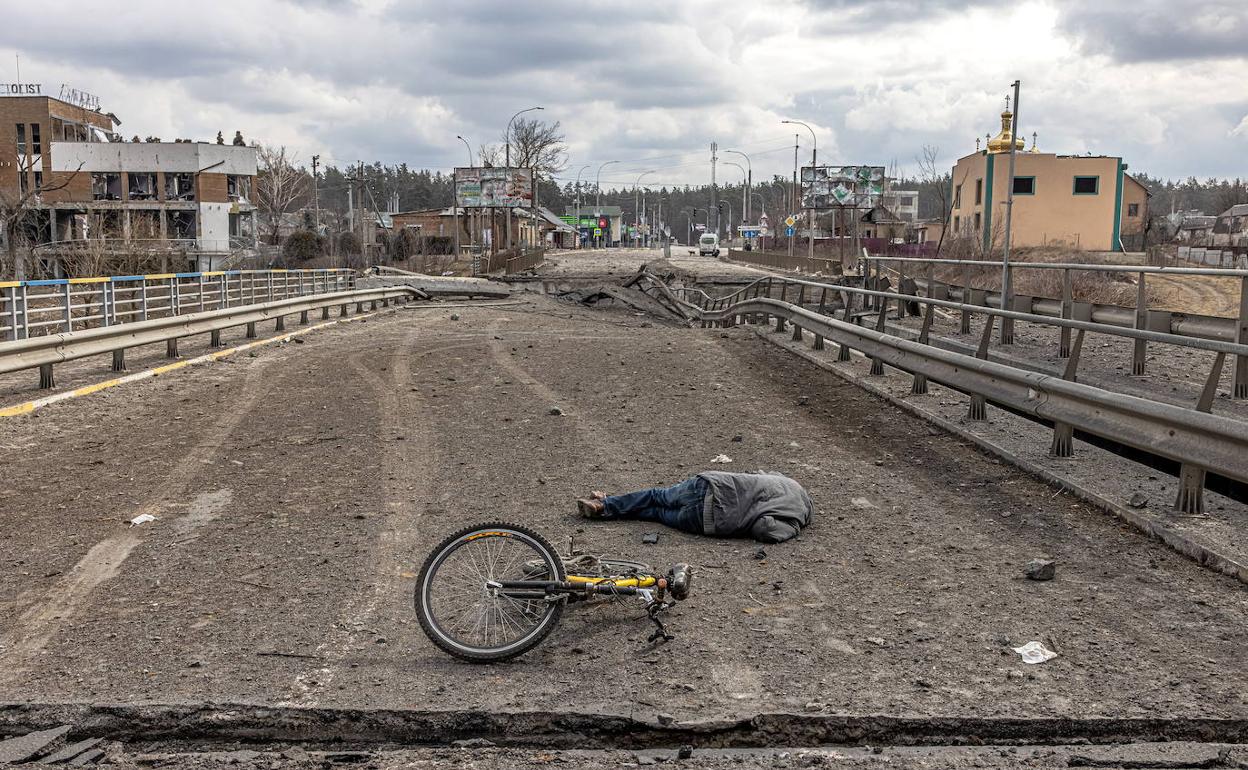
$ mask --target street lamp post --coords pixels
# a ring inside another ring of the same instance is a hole
[[[575,217],[576,243],[578,249],[583,247],[580,237],[581,199],[581,174],[586,170],[592,167],[592,164],[587,164],[581,168],[578,172],[576,180],[576,202]]]
[[[641,179],[645,176],[650,174],[657,173],[653,170],[640,173],[634,185],[634,224],[638,234],[634,236],[634,247],[637,246],[637,237],[640,236],[640,214],[638,190]]]
[[[747,195],[752,189],[752,164],[748,155],[743,152],[734,150],[725,150],[725,152],[740,155],[746,160],[747,168],[746,191],[747,189],[746,203],[743,209],[743,222],[748,222],[751,220],[750,213],[750,206],[751,198]]]
[[[524,113],[537,110],[544,110],[544,107],[536,106],[521,110],[514,114],[508,122],[506,136],[505,164],[506,174],[510,183],[510,153],[511,131],[515,118]],[[506,230],[507,238],[507,247],[509,250],[512,246],[512,212],[509,207],[507,214],[507,226]],[[533,184],[536,186],[536,179]]]
[[[732,220],[732,211],[731,202],[722,199],[718,202],[717,209],[722,206],[728,206],[727,226],[728,242],[731,243],[732,235],[732,230],[731,226]]]
[[[746,224],[746,213],[748,206],[748,174],[745,168],[739,164],[725,160],[725,165],[731,165],[738,168],[743,174],[743,187],[742,196],[743,200],[741,210],[742,217],[741,222],[742,225]],[[732,238],[732,232],[729,228],[729,242]]]
[[[465,208],[465,215],[468,219],[469,241],[470,252],[475,251],[475,231],[474,214],[470,213]],[[457,135],[457,139],[461,140],[465,145],[469,159],[468,167],[473,167],[474,162],[471,144],[461,135]],[[458,206],[457,191],[453,189],[453,207],[458,217]],[[453,188],[457,183],[457,179],[453,179]],[[458,240],[458,225],[456,225],[457,235]],[[476,257],[472,256],[475,262]]]
[[[1007,189],[1007,199],[1005,223],[1002,277],[1001,308],[1005,310],[1012,310],[1011,291],[1010,248],[1014,192],[1015,166],[1018,133],[1018,119],[1020,80],[1013,81],[1014,97],[1010,142],[1009,179]],[[1000,340],[1002,344],[1012,344],[1014,335],[1013,319],[1003,317],[1000,332]],[[1115,243],[1110,247],[1116,247]]]
[[[817,166],[817,141],[814,130],[807,124],[801,121],[791,120],[783,120],[782,123],[803,125],[810,133],[812,137],[812,168]],[[813,250],[814,244],[814,209],[808,209],[808,256],[813,259],[814,254]]]
[[[759,200],[761,204],[759,210],[761,215],[765,215],[766,213],[766,199],[759,193],[751,190],[749,199],[752,205],[755,198]],[[760,248],[764,249],[766,248],[765,235],[760,235]],[[761,217],[759,217],[755,224],[761,224]],[[773,234],[773,248],[775,237]]]
[[[599,166],[596,177],[596,187],[595,218],[601,218],[601,194],[600,181],[602,169],[609,165],[621,162],[617,160],[611,160],[603,163]],[[596,248],[600,242],[598,239],[602,236],[596,236],[595,241]],[[608,228],[608,234],[609,236],[609,226]],[[608,244],[610,242],[608,237]]]

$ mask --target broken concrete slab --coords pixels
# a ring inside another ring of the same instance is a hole
[[[42,764],[54,764],[71,760],[100,743],[103,738],[90,738],[70,744],[50,755],[46,756],[38,761]]]
[[[51,747],[56,746],[73,727],[66,725],[60,727],[28,733],[22,736],[8,739],[0,742],[0,764],[17,763],[24,762],[34,758]]]
[[[91,749],[75,757],[69,764],[71,766],[85,766],[95,762],[101,758],[105,753],[103,749]]]

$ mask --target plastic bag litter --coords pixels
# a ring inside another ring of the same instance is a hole
[[[149,514],[142,514],[130,520],[130,525],[133,526],[144,524],[156,520],[156,516]]]
[[[728,456],[724,454],[719,454],[710,461],[711,463],[724,464],[731,463],[732,459]]]
[[[1044,646],[1044,644],[1038,641],[1031,641],[1020,647],[1013,648],[1015,652],[1020,654],[1024,663],[1029,664],[1041,664],[1053,658],[1057,657],[1057,653]]]

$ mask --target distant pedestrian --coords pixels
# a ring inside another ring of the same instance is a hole
[[[737,473],[707,471],[668,487],[659,487],[617,495],[610,495],[597,491],[577,502],[580,515],[592,519],[632,519],[658,522],[689,533],[721,537],[751,537],[760,542],[775,543],[787,540],[799,534],[810,523],[813,516],[813,504],[806,490],[795,480],[776,472]]]

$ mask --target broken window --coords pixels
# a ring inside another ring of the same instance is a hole
[[[31,132],[31,141],[33,148],[32,154],[36,155],[40,155],[42,151],[40,131],[40,124],[36,123],[30,124]]]
[[[128,196],[130,200],[155,200],[157,196],[157,178],[155,172],[128,172]]]
[[[193,240],[197,238],[196,225],[196,212],[171,210],[167,212],[168,217],[167,228],[167,234],[170,239],[183,240]]]
[[[229,200],[235,202],[249,202],[250,192],[250,177],[239,175],[227,175],[227,192]]]
[[[25,125],[19,122],[16,126],[16,138],[17,152],[20,158],[21,157],[26,155],[26,136]]]
[[[119,173],[102,173],[96,172],[91,174],[92,182],[93,200],[121,200],[121,178]]]
[[[193,174],[189,173],[165,173],[165,200],[172,200],[195,201]]]

